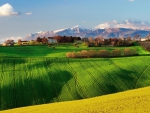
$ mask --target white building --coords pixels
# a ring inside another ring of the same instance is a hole
[[[57,40],[52,37],[48,37],[48,43],[50,44],[54,44],[58,43]]]

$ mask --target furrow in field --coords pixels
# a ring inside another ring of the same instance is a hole
[[[71,66],[69,65],[68,60],[69,59],[63,58],[63,60],[62,58],[60,62],[59,60],[59,66],[58,64],[59,70],[60,68],[63,73],[63,76],[61,76],[66,82],[63,87],[63,91],[62,89],[63,93],[62,91],[62,96],[65,97],[64,101],[65,100],[75,100],[77,97],[78,96],[76,92],[75,85],[75,79],[74,81],[75,72],[73,71]],[[64,91],[65,89],[67,93],[68,92],[66,96],[63,96],[64,95],[65,95]],[[64,79],[68,78],[68,80],[67,81]]]
[[[80,68],[81,70],[84,70],[79,73],[83,72],[83,73],[81,77],[78,75],[78,78],[81,78],[82,77],[82,78],[86,82],[82,86],[85,91],[85,92],[89,92],[90,88],[92,89],[93,86],[92,83],[94,83],[95,80],[96,79],[91,77],[92,75],[89,71],[86,70],[89,68],[88,64],[86,64],[86,66],[81,63],[81,61],[78,59],[78,62],[80,64]],[[94,91],[90,91],[90,94],[88,94],[87,99],[91,93],[91,96],[93,95],[94,96],[95,95],[95,92],[94,92],[95,90]],[[80,84],[83,84],[80,82]],[[87,86],[89,86],[88,88]],[[86,67],[87,66],[87,67]],[[80,81],[81,81],[81,80]],[[90,83],[90,84],[89,83]]]
[[[110,93],[114,93],[126,90],[132,89],[136,82],[136,88],[142,87],[150,85],[150,76],[149,78],[150,70],[150,66],[149,57],[129,57],[125,58],[117,58],[103,59],[99,58],[81,59],[54,58],[0,58],[0,104],[0,110],[8,109],[16,107],[19,107],[45,103],[62,101],[79,99],[86,98],[103,95]]]
[[[68,61],[67,60],[68,64],[69,68],[71,73],[72,71],[73,80],[72,78],[73,83],[72,81],[73,85],[71,83],[70,85],[71,89],[73,86],[76,94],[75,96],[74,94],[75,98],[80,99],[85,98],[83,97],[87,97],[87,96],[86,92],[81,88],[84,87],[80,85],[78,78],[78,76],[81,76],[79,74],[82,70],[82,68],[80,68],[79,64],[77,60],[78,59],[67,59]],[[77,70],[80,69],[80,72]],[[82,95],[80,95],[81,92]]]
[[[75,59],[75,61],[73,58],[73,62],[71,59],[70,64],[70,65],[74,70],[76,73],[73,78],[74,80],[75,85],[76,89],[75,87],[77,94],[78,94],[80,98],[88,98],[89,96],[87,92],[87,88],[84,87],[84,85],[88,85],[86,79],[85,78],[89,77],[85,75],[87,75],[87,73],[86,72],[80,64],[78,60],[79,59]],[[89,80],[88,82],[90,82]]]
[[[144,78],[145,79],[144,77],[145,75],[150,74],[149,68],[150,69],[150,65],[148,65],[144,70],[141,75],[138,78],[136,82],[134,88],[138,88],[138,85],[141,79]],[[146,77],[149,78],[149,79],[146,79],[149,80],[150,79],[149,77]],[[146,74],[145,74],[146,73]],[[145,81],[146,81],[146,80]],[[144,81],[143,82],[144,82]],[[150,83],[149,84],[150,84]]]

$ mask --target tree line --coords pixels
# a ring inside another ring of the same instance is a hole
[[[89,47],[94,47],[92,46],[98,47],[104,45],[120,46],[129,46],[133,45],[133,41],[140,41],[141,39],[139,34],[136,34],[133,38],[130,36],[129,36],[125,38],[110,38],[106,39],[101,36],[96,36],[95,38],[91,37],[87,38],[83,38],[81,39],[80,37],[70,36],[61,36],[57,35],[59,36],[47,37],[47,38],[45,37],[38,37],[34,40],[32,40],[28,41],[29,45],[33,45],[41,43],[44,44],[48,44],[49,42],[49,40],[47,39],[54,39],[58,42],[56,43],[72,43],[79,40],[83,40],[81,41],[83,42]],[[13,46],[15,44],[14,40],[6,40],[4,43],[8,46]],[[149,34],[145,37],[147,41],[150,41],[150,34]],[[17,45],[22,45],[22,41],[23,42],[20,38],[17,43],[19,44]]]
[[[57,40],[58,43],[73,43],[75,41],[81,40],[81,38],[80,37],[68,36],[54,36],[53,38]]]
[[[38,36],[36,41],[40,43],[47,44],[48,43],[48,39],[54,39],[59,43],[73,43],[74,41],[81,40],[81,38],[80,37],[68,36],[61,36],[57,35],[59,36],[47,37],[49,38],[43,37],[44,38],[39,37]]]
[[[114,38],[104,39],[103,37],[99,36],[98,36],[95,38],[91,37],[87,38],[83,38],[82,41],[89,47],[105,45],[120,46],[129,46],[133,45],[132,40],[131,42],[131,37],[130,36],[126,38]]]

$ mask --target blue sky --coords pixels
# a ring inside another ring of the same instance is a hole
[[[34,33],[40,31],[56,30],[58,29],[72,27],[76,25],[93,28],[99,25],[102,27],[102,26],[106,26],[110,27],[113,22],[117,22],[117,25],[125,21],[126,21],[126,23],[121,25],[123,26],[128,22],[125,20],[132,20],[132,26],[133,25],[135,21],[135,24],[140,23],[138,26],[142,23],[146,24],[150,27],[150,10],[149,3],[150,5],[150,0],[0,0],[0,40],[8,38],[22,38],[26,36],[31,33]]]

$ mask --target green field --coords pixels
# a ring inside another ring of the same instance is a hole
[[[140,46],[139,45],[135,46],[127,47],[87,47],[83,44],[79,44],[79,48],[74,47],[73,44],[62,44],[58,45],[55,45],[56,49],[52,49],[52,47],[49,48],[47,45],[31,46],[18,46],[6,47],[0,46],[0,57],[65,57],[66,53],[68,52],[72,52],[76,51],[74,52],[85,50],[105,50],[103,49],[110,50],[120,49],[123,50],[125,48],[132,48],[130,49],[136,48],[137,52],[141,55],[145,55],[149,54],[149,52],[145,50]]]
[[[150,57],[141,55],[149,55],[149,53],[139,46],[131,47],[132,48],[136,48],[138,52],[141,56],[132,57],[112,58],[100,58],[78,59],[71,59],[65,58],[66,52],[71,51],[75,51],[95,49],[97,50],[102,49],[114,49],[119,47],[104,47],[94,48],[96,47],[88,48],[81,44],[79,48],[76,48],[71,45],[67,44],[68,45],[60,45],[56,46],[56,49],[49,48],[46,46],[34,46],[12,47],[0,47],[0,55],[1,53],[0,62],[0,110],[9,109],[18,107],[34,105],[46,103],[58,102],[62,101],[75,100],[87,98],[109,94],[137,88],[141,87],[150,86]],[[120,47],[122,49],[125,47]]]

